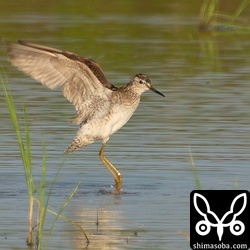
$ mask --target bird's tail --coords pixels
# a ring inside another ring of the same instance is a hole
[[[94,140],[92,139],[81,137],[76,136],[71,143],[68,148],[65,149],[64,153],[69,153],[79,150],[81,147],[86,146],[94,142]]]

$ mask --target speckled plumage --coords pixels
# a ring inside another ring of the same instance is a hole
[[[103,155],[104,147],[110,136],[122,127],[130,118],[136,109],[140,101],[140,97],[142,93],[150,89],[163,96],[164,95],[152,87],[151,83],[148,77],[142,74],[137,75],[126,85],[119,88],[109,83],[100,67],[95,61],[73,53],[43,46],[19,41],[19,44],[8,44],[9,61],[17,68],[47,87],[53,89],[61,87],[63,95],[74,105],[77,115],[74,122],[81,126],[77,134],[70,145],[65,151],[72,152],[99,139],[103,140],[103,146],[100,152],[101,159],[106,167],[110,164],[115,170],[111,170],[113,176],[119,173],[107,160]]]

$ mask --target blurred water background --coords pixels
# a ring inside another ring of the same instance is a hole
[[[249,72],[250,60],[250,31],[231,30],[216,32],[199,32],[199,12],[202,1],[144,1],[140,0],[80,1],[56,0],[52,1],[22,0],[17,2],[9,1],[0,1],[0,33],[1,40],[0,63],[8,79],[14,98],[21,126],[23,125],[22,102],[26,105],[32,146],[34,175],[38,181],[42,160],[42,140],[44,136],[47,159],[47,181],[53,180],[64,159],[63,152],[75,135],[78,127],[68,122],[74,115],[74,109],[62,96],[60,91],[50,91],[15,69],[6,61],[5,42],[14,42],[18,39],[71,51],[96,60],[101,66],[110,82],[120,86],[128,82],[137,72],[147,74],[156,88],[166,95],[165,99],[151,92],[144,93],[139,107],[129,123],[111,138],[106,148],[106,156],[122,173],[124,194],[117,196],[97,193],[101,189],[109,190],[113,180],[99,160],[98,153],[102,143],[98,141],[67,158],[53,191],[49,207],[57,211],[75,185],[81,181],[78,191],[65,210],[63,214],[81,225],[86,231],[90,239],[89,249],[189,249],[189,242],[185,236],[189,231],[189,195],[196,187],[190,160],[191,149],[201,184],[203,189],[249,189],[250,131],[250,76]],[[0,249],[27,249],[26,245],[28,212],[28,200],[22,164],[16,140],[2,91],[0,91]],[[82,249],[85,245],[85,239],[79,231],[60,218],[48,242],[47,249]],[[229,14],[235,10],[238,1],[221,1],[220,9]],[[249,26],[250,7],[241,14],[242,22]],[[47,215],[44,233],[50,228],[53,215]],[[97,214],[100,223],[97,228]]]

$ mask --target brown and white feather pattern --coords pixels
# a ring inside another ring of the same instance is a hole
[[[107,100],[112,91],[109,87],[114,86],[108,83],[98,64],[91,60],[69,52],[65,52],[43,46],[21,42],[21,44],[8,44],[8,50],[11,63],[19,69],[34,79],[51,89],[62,87],[62,93],[74,106],[77,112],[77,117],[75,121],[79,124],[85,119],[90,116],[93,109],[88,108],[95,105],[96,98]],[[105,87],[100,81],[97,77],[103,80]],[[93,69],[97,76],[92,71]]]
[[[72,152],[95,141],[97,139],[101,139],[106,143],[110,136],[122,127],[130,118],[139,104],[141,94],[150,89],[160,95],[165,96],[152,87],[150,80],[147,76],[140,74],[136,75],[128,84],[122,87],[118,88],[108,82],[103,72],[100,67],[95,61],[73,53],[59,50],[39,45],[19,41],[19,44],[8,44],[8,51],[11,63],[19,69],[36,80],[49,88],[53,89],[61,87],[63,95],[73,104],[77,112],[75,123],[81,126],[71,144],[66,150],[66,152]]]

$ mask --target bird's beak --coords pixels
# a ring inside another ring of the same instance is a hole
[[[152,87],[149,89],[156,93],[164,97],[166,96],[160,92],[156,89]]]

